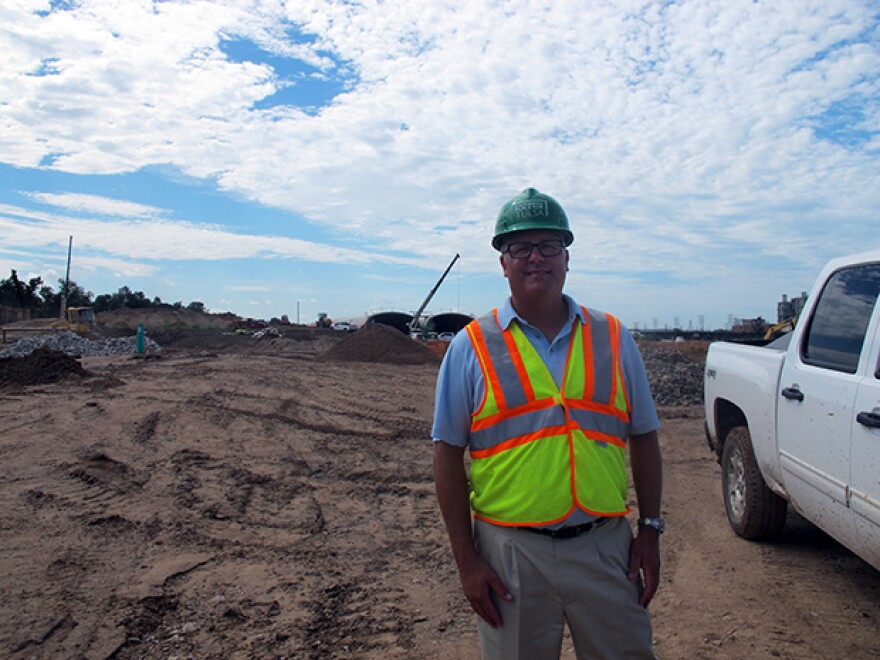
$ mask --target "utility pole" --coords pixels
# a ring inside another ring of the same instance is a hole
[[[61,296],[60,311],[59,318],[63,320],[66,316],[67,298],[67,294],[69,290],[70,272],[72,249],[73,237],[72,234],[69,238],[67,264],[64,290]]]

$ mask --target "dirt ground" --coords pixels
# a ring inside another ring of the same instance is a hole
[[[316,359],[339,338],[314,335],[310,340],[230,338],[179,343],[158,356],[82,357],[85,376],[73,373],[59,382],[5,387],[0,393],[0,656],[12,658],[478,658],[474,620],[462,596],[432,490],[430,429],[437,364],[362,363]],[[719,471],[703,437],[701,408],[662,409],[665,482],[662,586],[652,606],[657,655],[661,658],[880,658],[880,574],[794,514],[788,531],[775,543],[753,544],[736,538],[724,518]],[[574,657],[567,641],[563,657]]]

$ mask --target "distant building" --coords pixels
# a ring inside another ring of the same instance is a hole
[[[782,295],[782,299],[777,305],[777,322],[781,322],[793,318],[799,317],[807,301],[807,294],[804,290],[800,296],[792,298],[790,301],[785,293]]]
[[[764,334],[768,323],[760,316],[753,319],[738,319],[731,327],[731,332],[739,334]]]

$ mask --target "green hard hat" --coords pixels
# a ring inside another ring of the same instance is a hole
[[[563,235],[565,247],[569,246],[574,240],[566,214],[561,205],[553,198],[532,188],[528,188],[505,204],[497,216],[492,246],[499,251],[505,235],[520,231],[542,229],[559,231]]]

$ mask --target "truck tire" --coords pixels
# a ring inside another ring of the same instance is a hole
[[[767,539],[777,534],[784,526],[787,510],[787,502],[768,488],[761,474],[754,455],[748,429],[744,427],[736,427],[729,432],[724,443],[721,459],[723,494],[727,517],[732,528],[741,537],[751,540]]]

